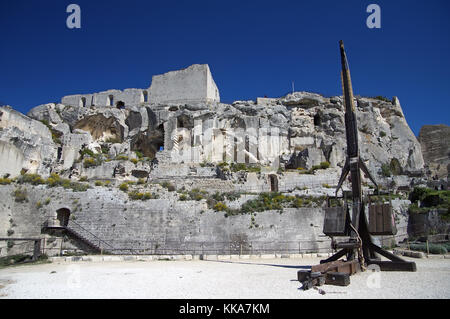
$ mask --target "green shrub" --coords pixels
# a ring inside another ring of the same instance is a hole
[[[429,243],[428,245],[428,249],[429,253],[434,254],[447,254],[448,252],[445,246],[443,245]],[[426,243],[413,243],[415,244],[410,244],[410,249],[413,250],[418,251],[427,252],[427,247]]]
[[[380,131],[380,135],[379,133],[380,137],[385,137],[387,135],[384,131]]]
[[[230,168],[232,172],[244,171],[249,172],[254,172],[259,173],[261,172],[261,168],[260,166],[250,165],[247,166],[245,163],[231,163]]]
[[[96,160],[94,158],[90,157],[85,159],[84,159],[83,163],[83,167],[86,168],[98,166],[98,164]]]
[[[95,181],[95,186],[103,186],[103,183],[100,181]]]
[[[382,176],[386,177],[390,177],[392,175],[390,165],[386,163],[384,164],[382,164],[381,168],[381,172]]]
[[[27,191],[26,189],[18,188],[16,188],[12,194],[15,199],[15,201],[20,203],[27,202],[28,202]]]
[[[107,145],[103,144],[102,146],[101,144],[101,150],[102,154],[108,155],[107,154],[109,153],[110,147]]]
[[[8,178],[2,178],[4,177],[0,178],[0,185],[7,185],[11,184],[12,180]]]
[[[436,190],[427,188],[419,187],[415,187],[409,196],[409,200],[413,203],[409,207],[409,213],[418,213],[427,212],[432,209],[440,209],[447,210],[447,213],[442,215],[442,218],[446,220],[450,217],[450,190]],[[422,202],[422,207],[418,207],[418,201]]]
[[[95,157],[95,153],[91,150],[86,148],[83,148],[83,149],[79,151],[81,158],[84,158],[86,155],[91,157]]]
[[[23,174],[18,178],[18,182],[21,184],[25,183],[34,185],[38,185],[45,184],[45,181],[40,175],[36,174]]]
[[[89,179],[85,176],[81,176],[79,179],[80,182],[85,182]]]
[[[181,201],[185,201],[188,200],[188,196],[185,194],[180,194],[179,198],[177,198]]]
[[[303,206],[303,199],[298,197],[293,201],[293,207],[298,208],[304,207]]]
[[[136,191],[132,191],[128,193],[129,198],[133,200],[142,200],[144,196],[144,193],[143,193]]]
[[[14,230],[10,229],[8,229],[7,232],[7,236],[12,236],[14,234]]]
[[[139,178],[137,182],[138,185],[142,185],[145,184],[145,179],[141,178]]]
[[[323,169],[328,169],[330,167],[330,163],[327,161],[323,162],[320,163],[320,168]]]
[[[190,199],[192,200],[201,201],[199,200],[204,199],[207,194],[207,192],[199,189],[192,189],[192,190],[188,192]]]
[[[381,101],[386,102],[387,102],[391,103],[391,100],[383,96],[377,96],[373,98],[379,100]]]
[[[175,186],[169,182],[165,181],[166,182],[161,183],[161,186],[165,188],[170,192],[172,192],[176,190]]]
[[[130,160],[133,164],[137,164],[139,162],[138,159],[134,158],[130,159]]]
[[[86,191],[86,190],[91,187],[87,184],[76,182],[72,182],[71,180],[62,178],[58,175],[54,173],[52,173],[50,177],[46,180],[47,185],[50,187],[56,187],[60,186],[66,189],[71,189],[75,192],[79,192]]]
[[[214,208],[215,211],[226,211],[228,209],[227,205],[221,202],[219,202],[215,204],[213,208]]]
[[[143,153],[139,151],[135,151],[135,153],[139,160],[140,159],[144,157]]]
[[[129,159],[128,156],[121,154],[117,156],[116,156],[115,160],[123,160],[127,161]]]
[[[128,183],[124,182],[125,183],[120,184],[119,189],[122,191],[127,192],[129,188]]]

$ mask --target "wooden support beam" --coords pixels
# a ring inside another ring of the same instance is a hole
[[[327,259],[323,260],[320,261],[320,264],[329,263],[327,262],[335,261],[342,257],[347,253],[347,249],[342,249],[342,250],[333,255]]]

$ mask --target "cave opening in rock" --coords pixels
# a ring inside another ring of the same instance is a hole
[[[317,113],[314,117],[314,126],[320,126],[321,124],[321,117],[319,113]]]
[[[116,104],[116,108],[121,109],[123,109],[125,107],[125,103],[122,101],[118,101]]]
[[[153,129],[148,131],[147,134],[139,134],[132,142],[131,146],[133,151],[138,151],[146,157],[151,159],[155,158],[156,153],[164,149],[164,127],[162,123],[159,126]]]
[[[82,107],[86,107],[86,98],[84,97],[83,96],[80,100],[80,106]]]
[[[108,103],[106,103],[110,106],[113,106],[114,100],[114,99],[113,95],[109,95],[108,98]]]

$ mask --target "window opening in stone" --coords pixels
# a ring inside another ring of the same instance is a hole
[[[125,107],[125,103],[123,101],[119,101],[116,103],[116,107],[119,109],[123,109]]]
[[[271,192],[278,192],[278,179],[276,175],[271,174],[270,176],[269,174],[270,186]]]
[[[148,102],[148,92],[147,91],[143,91],[143,102],[146,103]]]

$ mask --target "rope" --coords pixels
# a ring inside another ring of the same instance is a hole
[[[365,262],[364,256],[362,250],[362,240],[358,232],[352,224],[351,222],[350,225],[350,226],[355,232],[356,233],[359,244],[358,251],[358,258],[361,268],[362,271],[366,271]]]

